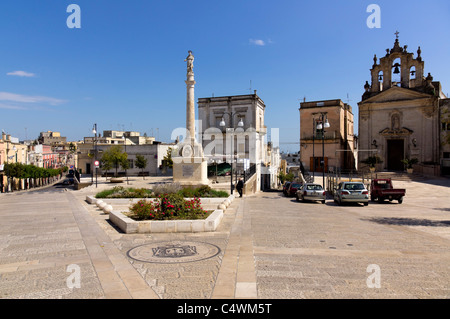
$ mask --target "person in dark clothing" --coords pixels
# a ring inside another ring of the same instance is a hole
[[[242,193],[244,185],[242,178],[240,178],[237,184],[236,188],[240,196],[241,197],[242,197]]]

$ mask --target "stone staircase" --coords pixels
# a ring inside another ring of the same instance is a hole
[[[376,172],[373,174],[373,178],[384,179],[390,178],[394,181],[422,181],[427,180],[425,179],[427,178],[422,175],[415,173],[409,174],[405,172],[386,171],[382,171],[380,172]]]

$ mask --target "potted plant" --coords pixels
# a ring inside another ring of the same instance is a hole
[[[411,174],[413,171],[413,165],[418,163],[418,159],[417,158],[413,158],[409,159],[407,158],[400,161],[405,165],[407,173]]]
[[[378,155],[374,155],[369,157],[365,160],[361,162],[368,165],[371,172],[374,172],[375,170],[376,164],[379,164],[384,163]]]

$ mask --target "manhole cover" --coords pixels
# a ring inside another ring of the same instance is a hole
[[[182,241],[173,241],[171,242],[159,242],[150,244],[146,244],[130,249],[127,254],[132,259],[143,262],[158,263],[179,263],[194,262],[214,257],[220,253],[220,248],[212,244],[200,242]]]

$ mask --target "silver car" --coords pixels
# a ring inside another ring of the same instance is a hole
[[[369,198],[369,193],[365,185],[361,182],[341,182],[335,192],[334,197],[334,202],[340,205],[343,203],[362,203],[366,206],[368,206]]]
[[[321,185],[317,184],[309,183],[305,183],[303,187],[298,190],[296,194],[297,201],[321,201],[323,205],[324,203],[325,205],[326,196],[326,192],[322,187]]]

